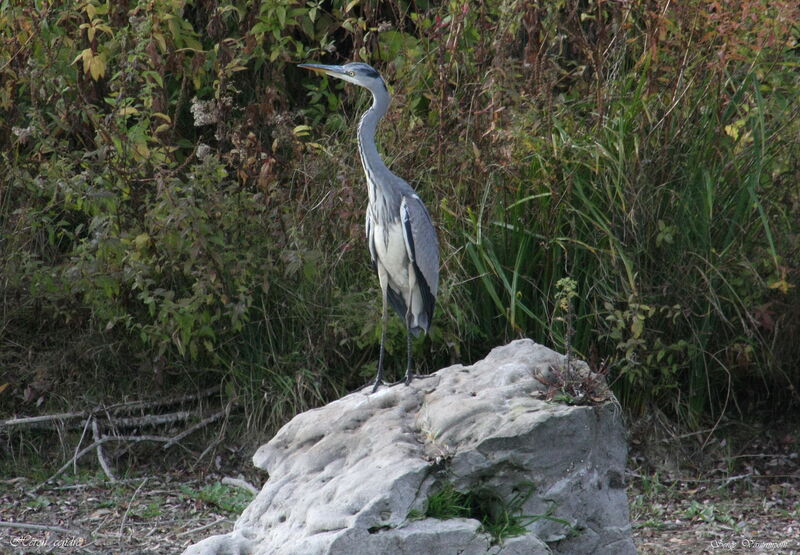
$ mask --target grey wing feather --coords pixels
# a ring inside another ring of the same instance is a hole
[[[415,195],[403,197],[401,204],[401,217],[405,242],[409,258],[413,261],[418,283],[422,291],[429,325],[431,320],[438,290],[439,272],[439,250],[436,232],[429,215],[422,201]]]
[[[366,236],[372,264],[373,270],[377,272],[377,266],[376,264],[377,256],[374,243],[373,229],[371,219],[368,211],[367,210],[366,221]]]

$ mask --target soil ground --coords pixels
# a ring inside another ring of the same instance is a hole
[[[796,428],[786,425],[765,429],[750,428],[743,439],[720,439],[708,434],[648,434],[646,445],[634,432],[628,472],[628,492],[634,537],[640,554],[682,553],[800,553],[800,439]],[[181,553],[187,546],[210,535],[230,531],[237,516],[252,496],[247,490],[223,484],[222,479],[250,467],[249,458],[237,452],[224,461],[217,455],[210,467],[188,472],[180,461],[161,461],[147,470],[115,483],[97,479],[101,474],[65,477],[38,489],[32,478],[18,477],[0,481],[0,523],[18,523],[12,527],[0,526],[0,553],[163,554]],[[266,477],[248,469],[247,481],[258,488]]]

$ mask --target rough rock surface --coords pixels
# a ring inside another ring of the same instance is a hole
[[[620,415],[611,401],[595,406],[573,406],[541,400],[547,383],[566,362],[563,356],[529,340],[519,340],[497,349],[472,366],[451,366],[407,386],[384,387],[372,395],[370,387],[295,417],[254,455],[254,465],[269,472],[269,479],[229,534],[211,537],[186,549],[185,555],[236,554],[444,554],[635,553],[623,480],[627,452]],[[530,494],[519,513],[528,517],[527,533],[495,544],[476,519],[408,518],[425,513],[428,497],[449,483],[459,492],[481,492],[504,502]],[[590,372],[584,363],[576,362],[579,372]]]

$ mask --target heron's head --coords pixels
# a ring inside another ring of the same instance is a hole
[[[299,67],[320,73],[346,81],[366,88],[372,91],[382,90],[386,90],[385,84],[381,76],[374,68],[367,64],[359,62],[354,62],[342,65],[300,64]]]

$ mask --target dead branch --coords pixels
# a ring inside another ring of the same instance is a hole
[[[8,522],[0,521],[0,528],[11,528],[41,531],[48,531],[71,534],[73,531],[61,527],[17,522]]]
[[[96,422],[92,418],[92,428],[95,442],[79,451],[66,463],[47,479],[34,487],[32,491],[36,491],[44,485],[57,477],[85,455],[93,450],[97,450],[98,461],[106,474],[112,482],[116,480],[103,454],[102,447],[105,443],[125,441],[130,442],[140,442],[147,441],[164,443],[164,450],[177,444],[190,434],[225,416],[226,411],[222,410],[205,418],[196,424],[172,437],[152,435],[106,435],[100,436]]]
[[[205,530],[223,522],[229,521],[230,520],[224,517],[221,517],[216,520],[208,524],[191,529],[180,533],[175,536],[177,537],[181,537],[193,534]]]
[[[206,448],[197,458],[194,464],[192,465],[191,470],[193,471],[204,457],[209,453],[213,451],[222,441],[220,438],[217,438],[209,444]]]
[[[36,425],[49,424],[55,421],[61,422],[69,420],[87,417],[89,413],[82,411],[84,412],[70,413],[63,413],[31,417],[13,418],[0,421],[0,427],[21,426],[30,426],[39,427]],[[79,424],[82,428],[83,423]]]
[[[217,385],[195,394],[189,394],[181,396],[159,400],[149,401],[136,401],[123,403],[111,406],[106,409],[116,414],[124,412],[129,413],[138,410],[157,408],[193,401],[208,397],[219,391],[221,386]]]
[[[66,426],[72,428],[83,428],[87,423],[87,419],[95,416],[102,415],[111,420],[110,414],[117,415],[128,414],[147,409],[159,408],[199,400],[210,396],[219,391],[221,386],[215,386],[201,392],[152,401],[132,401],[109,406],[102,406],[91,410],[85,411],[28,417],[12,418],[0,421],[0,428],[18,426],[53,428],[57,426]],[[179,411],[174,413],[127,418],[123,417],[114,420],[118,427],[132,427],[152,425],[158,425],[179,420],[185,420],[189,418],[188,411]]]
[[[221,418],[226,415],[226,410],[222,410],[204,419],[182,432],[173,437],[173,438],[162,447],[166,449],[179,442],[186,437],[196,431]]]
[[[99,464],[111,482],[116,482],[116,478],[112,472],[103,452],[102,444],[98,444],[96,450]],[[101,439],[99,428],[95,419],[92,419],[92,425],[93,437],[96,442]]]
[[[102,487],[106,484],[102,481],[90,481],[84,483],[56,486],[52,486],[47,490],[54,491],[59,491],[83,489],[90,488]],[[137,477],[137,478],[118,479],[114,484],[120,485],[139,481],[142,479]]]
[[[36,485],[32,490],[35,492],[48,482],[54,479],[85,455],[103,444],[112,441],[132,441],[136,442],[145,441],[163,442],[170,441],[169,437],[145,435],[146,436],[104,436],[87,447],[75,454],[70,460],[57,470],[54,474],[44,481]]]
[[[131,507],[133,502],[137,495],[149,478],[145,477],[141,483],[134,492],[128,504],[128,506],[123,516],[122,520],[120,524],[118,536],[121,538],[123,533],[124,527]]]
[[[104,444],[111,442],[129,442],[129,445],[123,447],[123,452],[136,443],[144,441],[162,443],[165,450],[176,445],[185,449],[181,443],[186,437],[227,416],[230,409],[230,402],[224,409],[212,414],[204,413],[201,405],[189,410],[179,410],[162,414],[134,414],[148,409],[156,409],[202,399],[212,395],[220,390],[219,385],[198,393],[145,402],[137,401],[101,407],[88,411],[8,419],[0,423],[0,428],[18,426],[49,427],[61,431],[65,427],[83,429],[72,457],[45,481],[35,486],[31,491],[35,492],[47,483],[56,478],[90,452],[95,451],[100,466],[111,483],[116,481]],[[139,428],[154,427],[168,425],[181,421],[185,422],[192,419],[200,419],[196,423],[171,436],[129,433]],[[91,444],[80,449],[90,429],[93,440]],[[114,457],[119,456],[119,449],[114,449]],[[208,454],[208,448],[200,457]]]
[[[181,420],[187,420],[193,416],[197,415],[197,411],[180,411],[171,413],[147,415],[139,417],[131,417],[109,418],[109,423],[118,428],[133,428],[155,426],[175,422]]]

